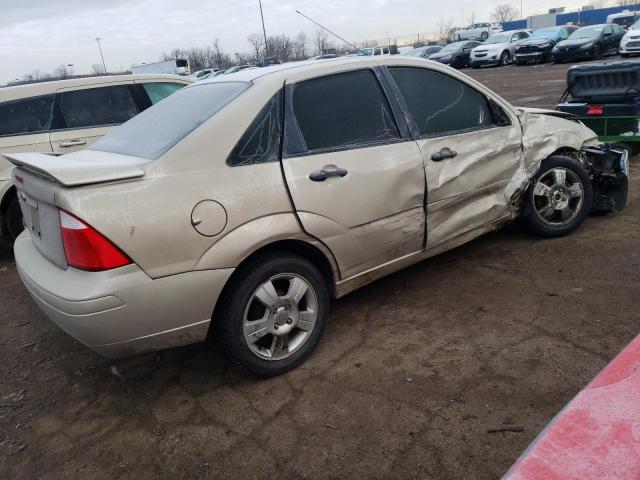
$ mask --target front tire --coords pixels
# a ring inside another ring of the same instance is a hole
[[[590,211],[593,197],[593,192],[588,173],[585,169],[576,159],[559,155],[550,157],[543,162],[539,171],[533,178],[530,186],[525,195],[524,220],[529,229],[535,234],[545,237],[556,237],[566,235],[574,230],[583,223]]]
[[[487,39],[489,35],[488,36],[488,32],[482,32],[480,36],[481,41],[483,42]]]
[[[500,59],[500,65],[503,66],[507,66],[510,62],[510,53],[507,51],[505,51],[501,54]]]
[[[314,265],[302,257],[291,254],[270,254],[252,261],[237,271],[225,291],[220,315],[213,327],[223,350],[232,361],[257,376],[268,377],[281,374],[299,365],[311,354],[320,339],[329,309],[329,289],[326,280]]]

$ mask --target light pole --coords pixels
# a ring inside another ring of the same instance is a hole
[[[260,9],[261,18],[263,33],[265,45],[265,58],[269,56],[267,38],[265,26],[264,21],[263,11],[262,7],[261,0],[258,0]]]
[[[98,37],[95,38],[95,39],[98,45],[100,54],[102,60],[103,68],[103,73],[105,74],[107,73],[106,66],[103,55],[100,42],[102,40]]]

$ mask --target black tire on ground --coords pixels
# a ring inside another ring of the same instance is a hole
[[[279,375],[301,364],[314,350],[322,334],[329,310],[330,298],[329,288],[327,281],[316,267],[309,261],[298,255],[286,253],[273,253],[258,257],[242,267],[236,272],[225,289],[219,310],[220,314],[213,325],[213,336],[230,360],[237,365],[258,376],[265,377]],[[286,359],[270,360],[261,358],[250,349],[244,337],[243,328],[245,311],[251,304],[254,292],[271,277],[285,273],[295,274],[305,279],[314,291],[317,299],[317,316],[315,324],[306,341]]]
[[[593,191],[588,173],[579,161],[571,157],[555,155],[543,161],[540,170],[533,178],[524,198],[524,222],[530,231],[540,236],[547,237],[556,237],[565,235],[571,232],[581,225],[590,213],[593,197]],[[543,219],[538,210],[541,202],[546,202],[545,198],[533,194],[538,181],[551,171],[557,169],[571,172],[578,178],[582,189],[582,203],[574,204],[576,214],[564,224],[560,218],[556,217],[557,224],[551,224]]]
[[[628,54],[622,53],[619,55],[623,58],[628,58],[631,56]]]
[[[505,66],[509,64],[510,60],[510,53],[507,51],[505,51],[501,54],[500,59],[500,64],[501,66]]]
[[[8,208],[6,214],[6,227],[8,234],[11,241],[15,240],[17,237],[24,229],[23,225],[22,212],[17,198],[14,194],[9,203]]]

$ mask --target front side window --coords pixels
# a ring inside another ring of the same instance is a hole
[[[236,166],[278,161],[279,157],[282,127],[281,126],[282,94],[279,92],[267,102],[233,149],[227,160],[227,164],[231,166]]]
[[[390,107],[372,70],[361,70],[328,76],[303,82],[295,86],[293,97],[293,111],[308,150],[314,150],[350,146],[390,140],[399,138],[399,132],[392,115]]]
[[[416,123],[421,136],[435,136],[440,134],[461,131],[483,128],[493,125],[491,111],[485,96],[466,84],[445,74],[425,69],[401,67],[393,67],[388,69],[396,82]]]
[[[49,129],[51,120],[51,109],[54,97],[52,94],[4,102],[0,103],[0,136],[9,135],[26,134],[46,131]]]
[[[61,99],[60,112],[65,122],[67,128],[81,128],[106,125],[120,124],[125,122],[139,113],[138,109],[127,85],[112,86],[64,92]]]
[[[150,82],[148,83],[143,83],[143,87],[149,98],[152,105],[157,103],[161,100],[165,98],[186,85],[180,83],[158,82]]]

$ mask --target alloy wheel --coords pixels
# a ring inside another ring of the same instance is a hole
[[[318,315],[318,299],[315,291],[310,282],[300,275],[291,273],[283,273],[271,277],[256,289],[250,298],[244,312],[243,323],[243,335],[246,343],[252,353],[263,360],[280,360],[288,358],[301,348],[308,340],[315,326]]]
[[[568,169],[558,167],[546,171],[538,180],[533,191],[533,201],[535,210],[540,219],[547,225],[556,226],[566,225],[577,217],[583,205],[584,193],[584,188],[580,179],[575,173]]]

